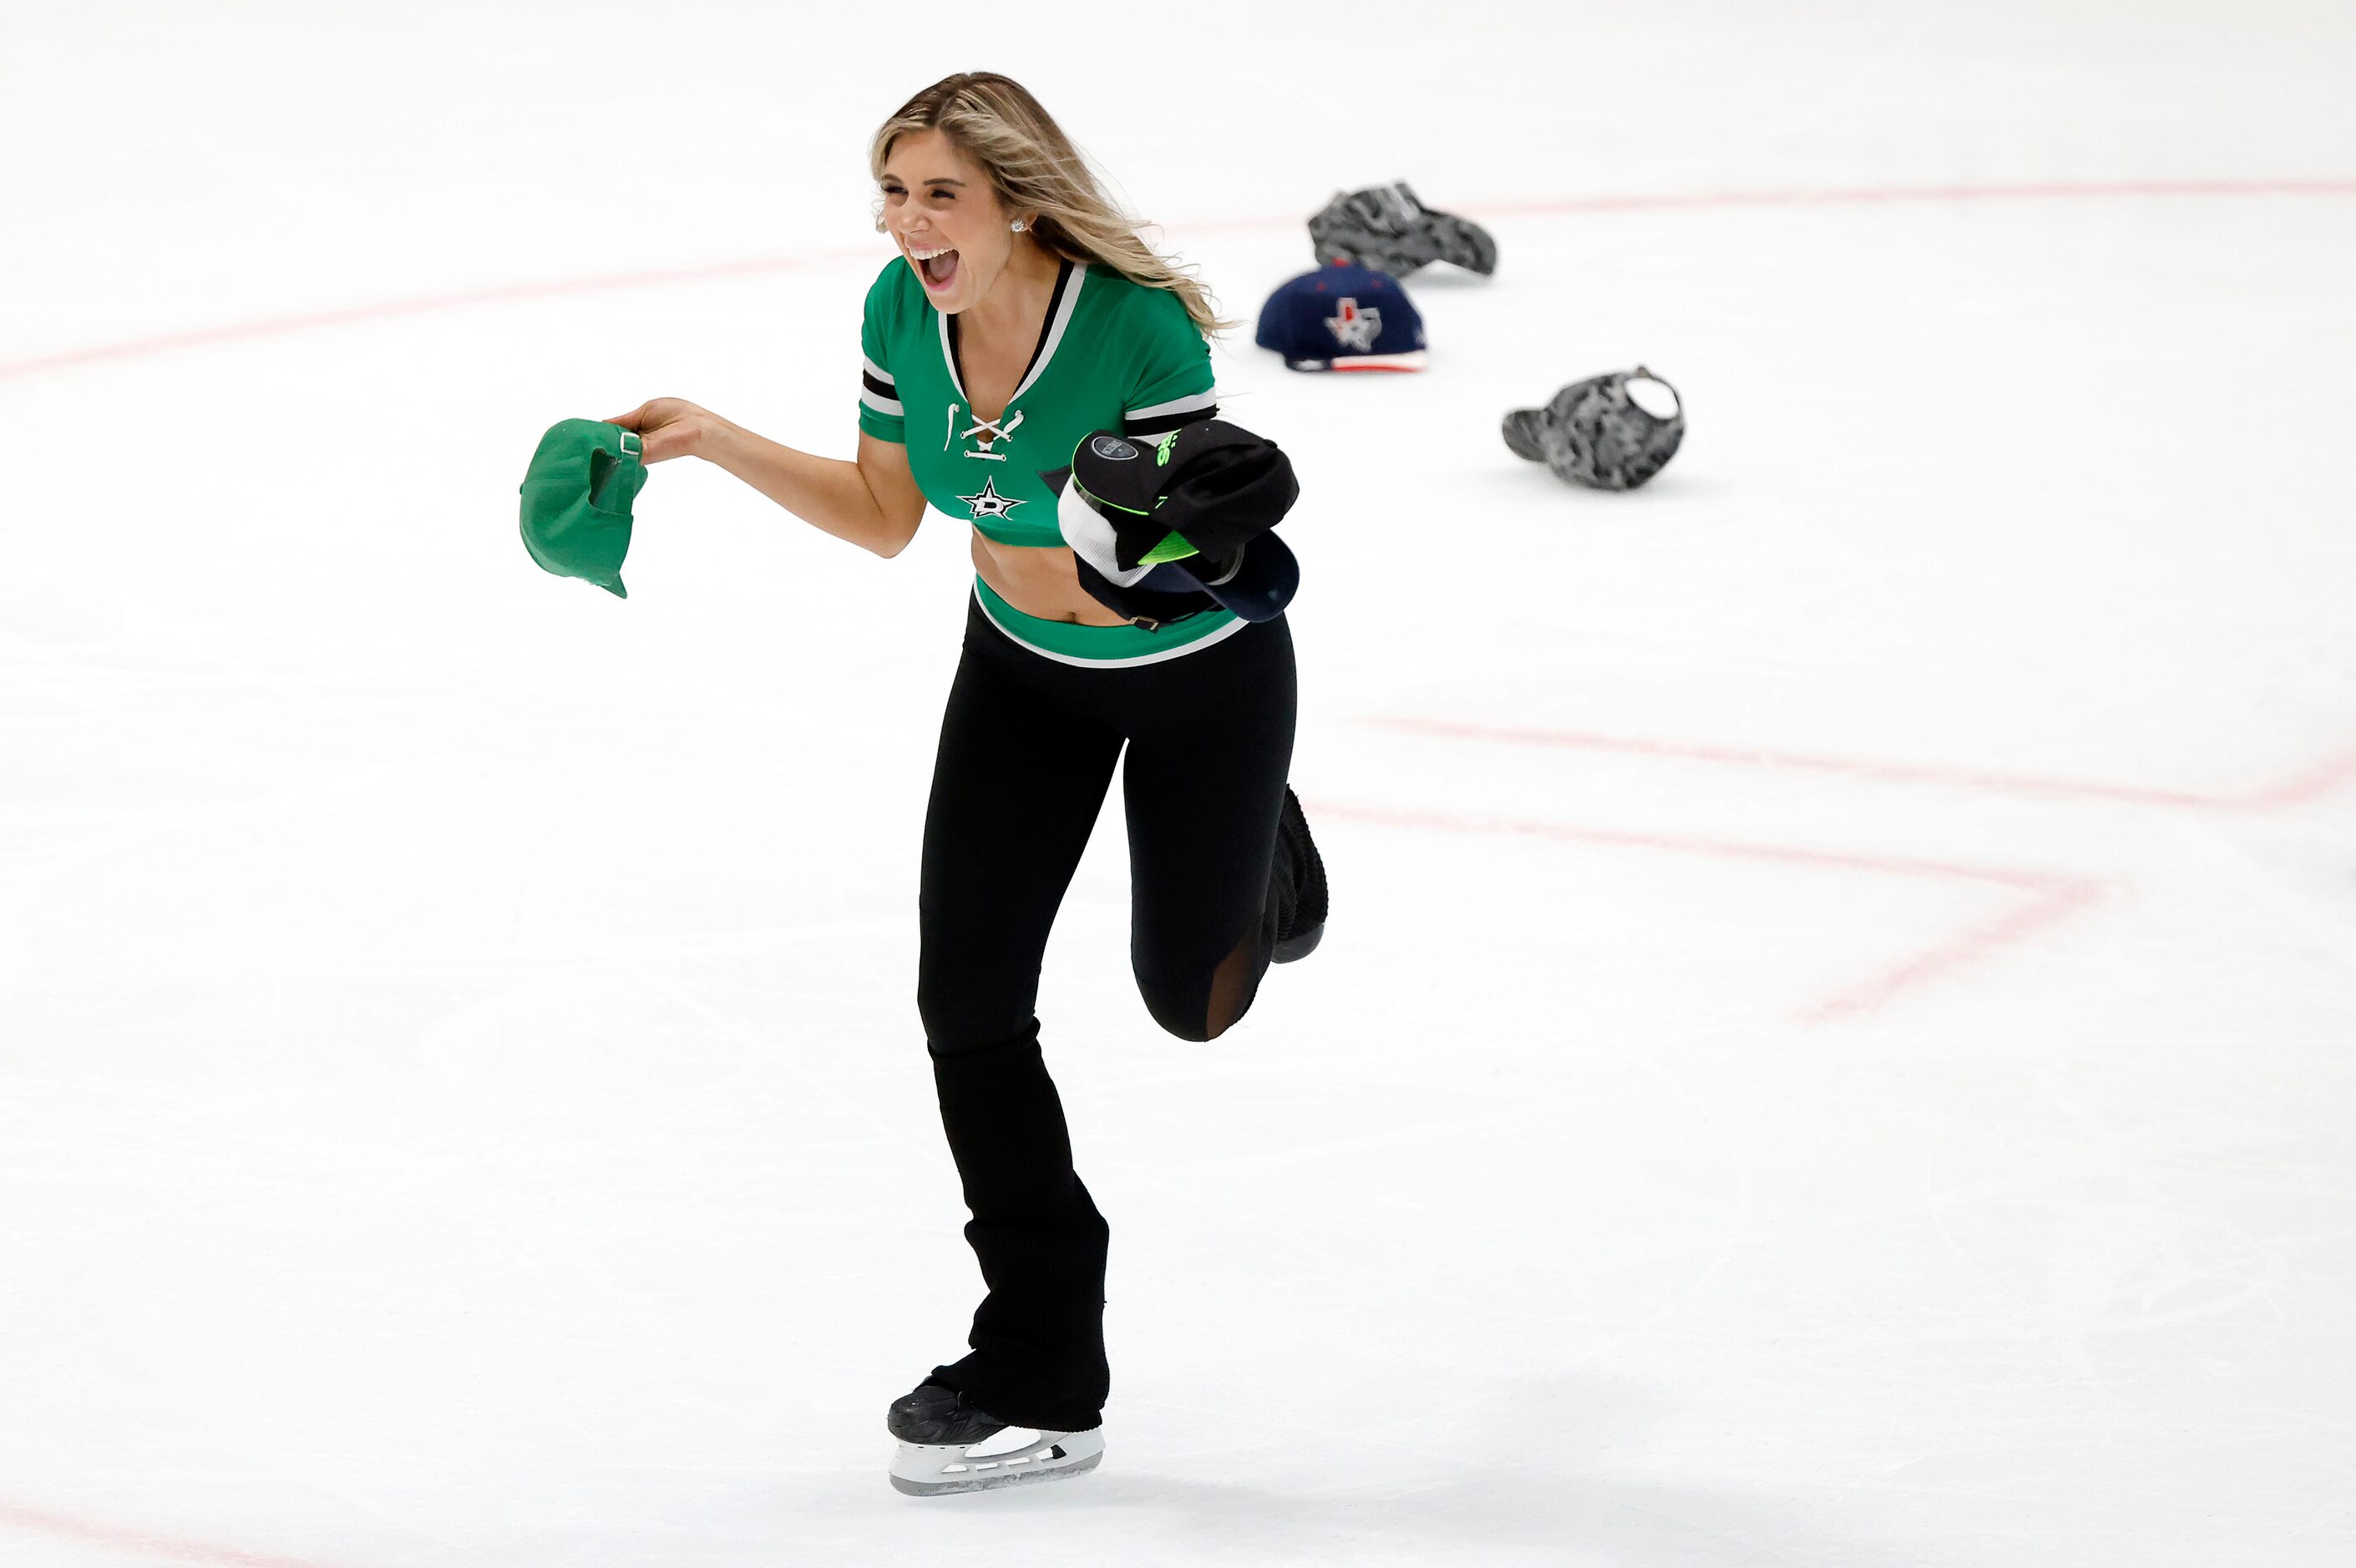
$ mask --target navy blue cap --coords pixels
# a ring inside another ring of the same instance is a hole
[[[1280,536],[1271,529],[1237,547],[1215,570],[1205,565],[1207,557],[1197,556],[1153,566],[1136,586],[1149,593],[1200,593],[1248,621],[1268,621],[1281,613],[1300,589],[1301,574],[1297,559]],[[1075,565],[1083,576],[1108,581],[1076,555]],[[1101,602],[1112,603],[1104,594],[1090,589]]]
[[[1263,306],[1256,335],[1258,346],[1280,353],[1288,368],[1297,370],[1418,370],[1425,368],[1426,344],[1421,318],[1398,281],[1386,273],[1339,258],[1314,272],[1294,278],[1276,290]]]

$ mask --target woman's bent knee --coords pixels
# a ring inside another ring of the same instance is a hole
[[[1202,1042],[1220,1037],[1249,1010],[1269,962],[1265,931],[1248,931],[1207,975],[1194,974],[1182,985],[1168,984],[1138,968],[1137,979],[1151,1013],[1164,1030],[1188,1041]]]
[[[1213,1029],[1211,1020],[1202,1015],[1199,1009],[1190,1015],[1181,1010],[1154,1006],[1149,997],[1149,1008],[1159,1026],[1167,1033],[1180,1040],[1194,1043],[1207,1042],[1225,1030]]]
[[[1199,1044],[1220,1037],[1248,1010],[1251,998],[1248,996],[1222,1006],[1216,988],[1198,980],[1183,987],[1162,986],[1140,976],[1141,992],[1154,1020],[1166,1032],[1181,1040]]]

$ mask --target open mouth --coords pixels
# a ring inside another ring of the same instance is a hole
[[[936,292],[946,291],[954,283],[958,265],[958,255],[955,249],[948,247],[925,248],[906,247],[906,254],[916,265],[927,289]]]

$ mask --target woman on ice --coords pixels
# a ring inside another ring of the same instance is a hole
[[[1132,968],[1152,1017],[1182,1040],[1214,1040],[1248,1009],[1266,968],[1313,947],[1324,923],[1324,875],[1287,778],[1295,722],[1294,655],[1281,614],[1247,620],[1194,584],[1232,581],[1247,544],[1226,558],[1173,530],[1147,549],[1077,562],[1067,540],[1076,448],[1139,474],[1182,445],[1252,446],[1264,469],[1275,449],[1243,432],[1170,439],[1217,413],[1205,335],[1220,326],[1202,286],[1155,252],[1102,193],[1075,147],[1029,92],[1005,76],[970,72],[926,87],[883,123],[871,143],[881,228],[899,249],[866,294],[857,460],[828,460],[777,444],[684,400],[659,398],[613,421],[641,433],[648,463],[692,454],[718,464],[817,528],[889,558],[907,546],[927,507],[969,523],[976,579],[942,727],[922,847],[918,1001],[945,1128],[972,1218],[966,1229],[987,1285],[963,1358],[937,1368],[889,1410],[895,1487],[925,1495],[1079,1473],[1098,1462],[1108,1373],[1102,1332],[1107,1228],[1078,1176],[1033,1012],[1043,953],[1057,910],[1119,762],[1132,872]],[[1219,534],[1222,489],[1212,485],[1179,510]],[[1146,582],[1158,562],[1175,562],[1194,575]],[[1143,511],[1107,509],[1133,536]]]

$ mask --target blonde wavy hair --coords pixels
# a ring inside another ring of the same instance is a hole
[[[986,170],[1001,207],[1030,215],[1030,232],[1051,253],[1109,268],[1133,283],[1177,294],[1197,329],[1208,337],[1234,325],[1218,317],[1214,300],[1198,279],[1152,249],[1138,236],[1139,221],[1121,211],[1103,192],[1081,154],[1035,98],[1019,83],[996,72],[955,73],[919,91],[879,126],[871,144],[871,171],[879,181],[894,143],[905,134],[938,130]],[[885,228],[879,209],[876,228]]]

